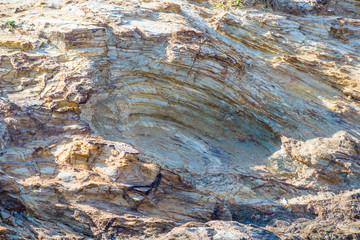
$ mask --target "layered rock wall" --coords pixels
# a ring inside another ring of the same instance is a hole
[[[5,1],[1,2],[0,72],[0,237],[6,239],[254,239],[356,239],[360,237],[359,225],[360,119],[360,37],[359,2],[354,0],[338,1],[244,1],[241,5],[223,1],[225,7],[210,1],[160,1],[84,0],[80,1]]]

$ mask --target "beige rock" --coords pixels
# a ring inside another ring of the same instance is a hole
[[[202,239],[252,239],[280,239],[273,234],[265,230],[259,229],[244,225],[240,224],[237,222],[231,222],[211,221],[206,223],[194,223],[190,222],[182,226],[175,228],[169,233],[159,239]]]
[[[174,3],[168,2],[162,2],[155,5],[154,9],[158,11],[172,13],[179,13],[181,9],[180,5]]]
[[[299,239],[359,239],[359,218],[360,100],[359,6],[355,0],[333,1],[298,0],[259,1],[255,0],[243,1],[243,7],[233,6],[224,11],[209,1],[89,0],[7,1],[0,3],[0,103],[0,239]]]
[[[355,160],[359,158],[359,148],[360,140],[345,132],[338,132],[330,138],[321,138],[313,139],[303,142],[292,139],[282,138],[283,145],[281,150],[273,155],[268,161],[269,170],[279,176],[279,175],[288,178],[288,181],[295,185],[309,186],[322,189],[333,190],[337,188],[345,189],[354,187],[358,185],[359,173],[359,163]]]

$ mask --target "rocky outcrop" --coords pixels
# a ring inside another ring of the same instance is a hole
[[[265,230],[261,230],[253,227],[254,226],[243,225],[236,222],[231,222],[211,221],[205,224],[203,223],[188,223],[183,226],[177,227],[160,239],[224,239],[275,239],[280,239],[273,234]]]
[[[288,0],[240,1],[81,0],[77,1],[35,1],[22,3],[11,1],[1,2],[0,78],[0,238],[5,239],[358,239],[359,235],[360,111],[359,5],[356,0],[336,1]]]

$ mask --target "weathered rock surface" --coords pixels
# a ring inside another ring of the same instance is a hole
[[[0,5],[0,239],[360,239],[360,225],[360,5],[358,0],[331,1],[295,0],[246,0],[241,6],[234,1],[221,1],[183,0],[77,0],[21,1],[4,0]]]
[[[228,221],[230,222],[218,221],[211,221],[207,223],[194,223],[190,222],[182,226],[175,228],[170,232],[159,239],[198,239],[196,240],[209,239],[266,239],[270,240],[271,239],[275,240],[280,239],[272,233],[265,230],[258,229],[251,226],[240,224],[237,222]]]

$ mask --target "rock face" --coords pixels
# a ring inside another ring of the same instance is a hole
[[[142,0],[16,1],[1,1],[0,71],[0,239],[360,239],[360,5],[358,0],[331,1],[285,0],[210,1],[194,0]]]

